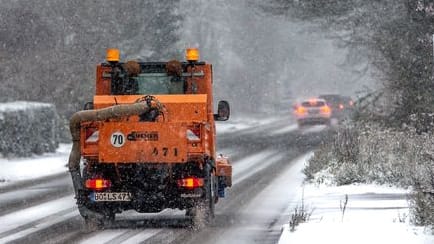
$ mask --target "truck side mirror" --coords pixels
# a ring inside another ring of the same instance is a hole
[[[225,121],[229,119],[230,114],[230,110],[229,103],[226,101],[219,101],[218,106],[217,114],[214,114],[214,120],[219,121]]]

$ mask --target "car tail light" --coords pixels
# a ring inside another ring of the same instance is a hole
[[[295,110],[295,113],[301,115],[306,113],[306,109],[302,106],[297,106]]]
[[[186,132],[187,139],[194,142],[202,140],[201,139],[201,129],[200,125],[195,125],[193,126],[188,128]]]
[[[87,179],[85,183],[86,188],[94,190],[101,190],[106,189],[111,187],[111,181],[106,179],[98,178],[94,178],[96,179]]]
[[[88,127],[86,128],[85,129],[85,142],[88,143],[97,142],[99,138],[99,132],[98,128],[94,127]]]
[[[351,101],[349,101],[349,105],[352,106],[354,105],[354,103],[351,99]]]
[[[343,104],[339,104],[339,109],[342,109],[340,110],[344,109],[344,105]]]
[[[190,177],[186,178],[180,179],[177,181],[179,187],[182,187],[191,189],[199,187],[202,187],[204,184],[204,182],[202,178]]]
[[[322,107],[321,108],[321,113],[327,114],[331,113],[331,110],[329,106],[324,106]]]

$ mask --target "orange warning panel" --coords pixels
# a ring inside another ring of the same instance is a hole
[[[186,125],[179,123],[165,123],[143,122],[105,122],[100,126],[99,145],[99,162],[104,163],[183,163],[187,161],[187,137],[186,133],[187,129]]]
[[[216,175],[218,176],[222,176],[226,178],[226,184],[227,186],[231,186],[232,184],[232,167],[229,162],[228,158],[223,156],[218,156],[216,160]]]

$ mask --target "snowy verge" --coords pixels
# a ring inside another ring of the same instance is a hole
[[[66,165],[67,164],[70,151],[72,144],[60,144],[55,153],[46,153],[40,156],[35,156],[31,158],[0,159],[0,166],[2,169],[0,172],[0,187],[15,183],[19,181],[35,179],[52,175],[68,171]]]
[[[46,152],[54,152],[58,145],[58,116],[54,104],[45,103],[21,101],[6,103],[0,103],[0,152],[2,157],[12,158],[13,157],[27,157],[35,154],[40,155]]]
[[[279,240],[279,244],[290,243],[331,243],[335,244],[346,243],[392,243],[396,244],[405,243],[419,243],[423,244],[434,243],[434,236],[430,234],[431,230],[409,224],[409,208],[407,198],[408,190],[392,187],[364,184],[340,186],[332,186],[307,184],[300,189],[298,206],[292,206],[292,210],[299,208],[303,204],[305,210],[311,215],[308,221],[300,224],[292,232],[289,223],[282,226],[282,234]]]

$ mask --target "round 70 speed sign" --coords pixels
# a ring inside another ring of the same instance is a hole
[[[113,132],[110,139],[113,147],[122,147],[124,144],[126,139],[123,133],[121,132]]]

